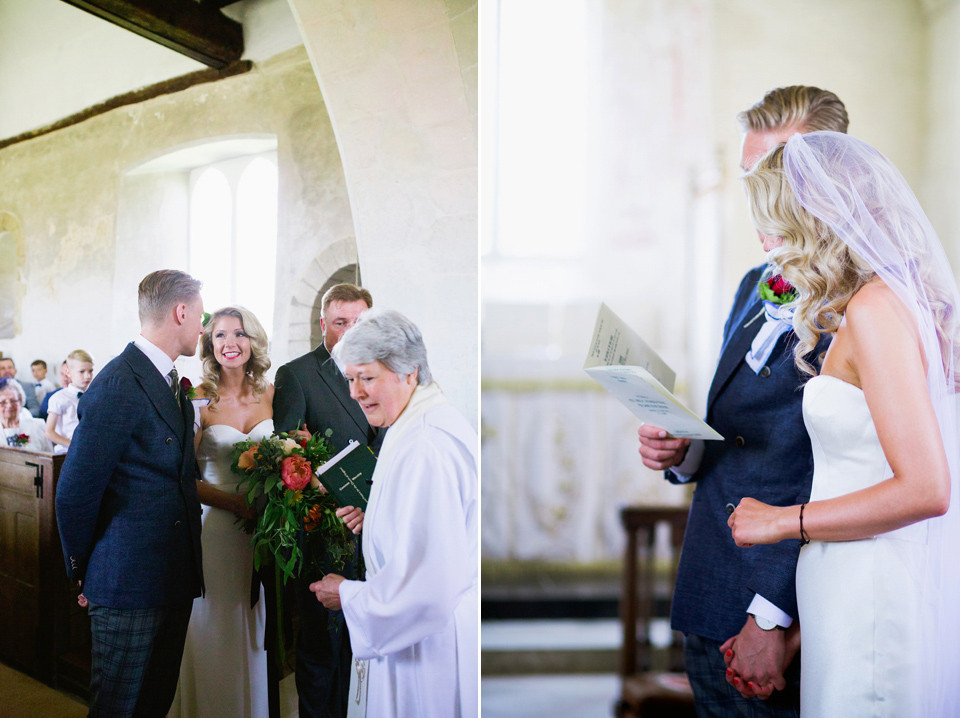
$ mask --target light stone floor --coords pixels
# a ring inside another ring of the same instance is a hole
[[[607,718],[613,715],[613,705],[619,692],[619,680],[615,674],[572,674],[568,675],[494,676],[481,678],[481,718]],[[481,623],[481,650],[495,651],[526,650],[587,650],[619,648],[622,638],[620,623],[615,619],[486,621]]]
[[[481,718],[610,718],[613,714],[613,707],[619,688],[618,676],[611,674],[578,674],[566,675],[498,677],[489,677],[481,679]]]

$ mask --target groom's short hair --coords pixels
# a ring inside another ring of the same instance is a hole
[[[162,320],[167,311],[178,304],[192,301],[200,296],[201,282],[183,271],[166,269],[156,271],[146,276],[141,282],[138,289],[138,307],[141,324],[154,324]]]
[[[827,130],[843,133],[847,132],[849,122],[847,112],[843,103],[834,93],[811,86],[789,86],[768,91],[761,101],[736,116],[742,132],[762,132],[794,127],[805,132]]]

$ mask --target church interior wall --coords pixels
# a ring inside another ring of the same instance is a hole
[[[378,306],[396,309],[410,317],[422,329],[433,375],[449,398],[476,428],[478,421],[478,282],[477,230],[478,4],[475,0],[375,0],[363,3],[343,3],[336,0],[290,0],[329,110],[341,155],[354,219],[361,273]]]
[[[135,287],[141,276],[162,266],[186,267],[184,190],[182,181],[163,176],[124,177],[130,167],[167,149],[199,140],[248,133],[272,133],[278,137],[279,193],[276,304],[272,357],[275,367],[287,360],[292,294],[303,272],[326,247],[353,237],[353,222],[337,146],[315,76],[303,48],[290,49],[256,66],[252,72],[113,110],[76,125],[0,149],[0,186],[4,186],[0,209],[17,217],[28,247],[18,276],[23,295],[16,338],[0,341],[0,351],[16,359],[21,372],[29,376],[29,362],[41,357],[54,367],[72,348],[87,348],[101,367],[137,333]]]
[[[932,224],[938,232],[955,273],[960,277],[960,205],[957,201],[957,189],[960,185],[960,135],[957,131],[960,108],[960,3],[955,0],[924,0],[923,4],[927,11],[929,30],[924,59],[928,68],[923,105],[927,119],[922,150],[923,171],[919,184],[918,194]]]

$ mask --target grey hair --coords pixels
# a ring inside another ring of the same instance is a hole
[[[355,325],[345,332],[332,351],[333,358],[341,368],[347,364],[364,364],[379,361],[391,371],[403,377],[418,371],[418,384],[427,385],[433,381],[427,360],[427,352],[420,332],[416,325],[397,311],[377,308],[368,310],[360,315]]]
[[[12,389],[18,394],[21,406],[25,406],[26,402],[26,395],[24,389],[16,379],[9,378],[0,379],[0,391],[3,391],[7,389]]]

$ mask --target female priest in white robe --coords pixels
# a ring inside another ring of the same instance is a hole
[[[477,435],[467,421],[451,406],[431,376],[420,331],[397,311],[368,310],[343,336],[332,352],[371,426],[389,427],[378,460],[362,530],[366,580],[353,582],[331,574],[310,587],[327,608],[344,610],[355,660],[370,659],[366,715],[378,718],[475,718],[478,714],[478,654],[479,632],[478,570]]]

